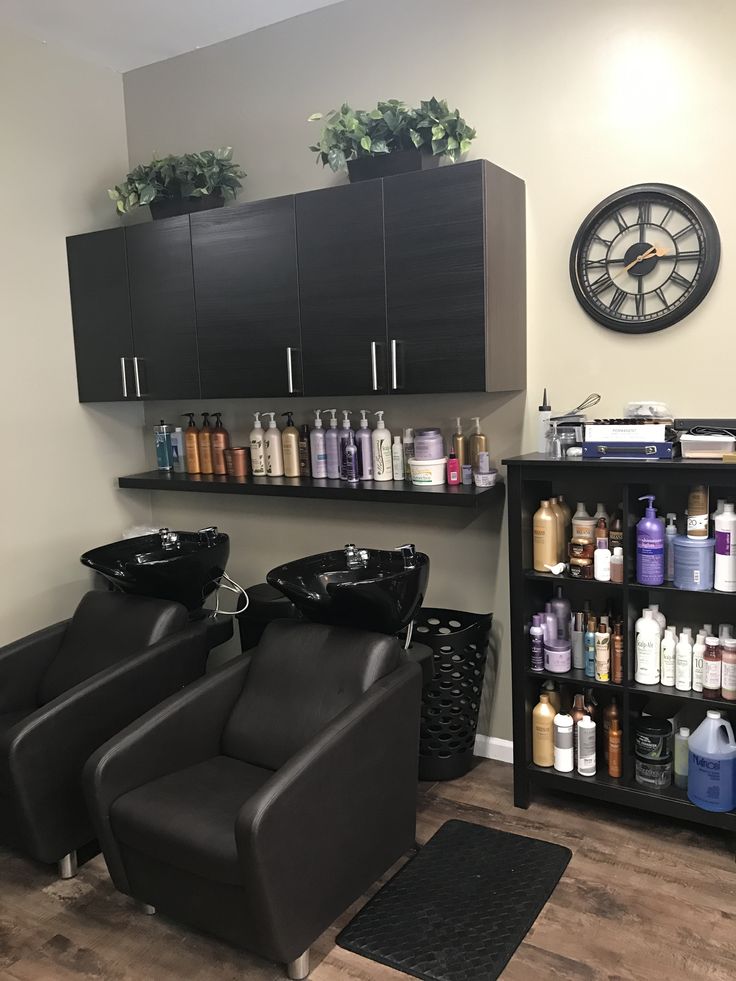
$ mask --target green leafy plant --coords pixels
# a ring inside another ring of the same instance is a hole
[[[227,199],[234,199],[241,186],[241,178],[247,176],[239,165],[232,162],[232,147],[222,147],[215,150],[206,150],[196,153],[156,158],[149,163],[139,165],[130,172],[122,183],[107,191],[119,214],[130,212],[133,208],[150,204],[154,201],[165,199],[194,198],[215,194]]]
[[[432,99],[420,102],[420,108],[412,109],[398,99],[379,102],[374,110],[354,109],[347,103],[325,115],[317,112],[309,117],[310,122],[324,120],[325,124],[318,142],[309,148],[317,154],[317,162],[330,166],[333,172],[343,168],[349,160],[414,148],[423,149],[435,155],[447,155],[454,161],[468,149],[476,133],[460,115],[458,110],[449,110],[446,100]]]

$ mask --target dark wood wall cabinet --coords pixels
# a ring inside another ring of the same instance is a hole
[[[319,396],[523,390],[526,366],[524,182],[487,161],[476,161],[245,204],[225,209],[69,237],[67,247],[80,402],[215,397]]]

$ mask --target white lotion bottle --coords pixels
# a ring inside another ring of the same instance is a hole
[[[393,437],[392,456],[392,465],[393,473],[399,475],[396,479],[402,479],[405,471],[404,449],[402,445],[402,441],[400,436],[397,435]]]
[[[339,437],[337,429],[337,409],[329,409],[324,411],[331,413],[330,423],[330,427],[325,434],[326,462],[327,477],[331,479],[340,479],[340,466]]]
[[[361,416],[360,425],[355,437],[358,450],[359,476],[361,480],[373,480],[373,452],[372,447],[371,434],[368,423],[367,414],[368,410],[360,409]]]
[[[277,426],[275,419],[276,412],[266,412],[264,416],[270,416],[269,426],[265,432],[264,441],[264,450],[266,470],[267,476],[272,477],[284,476],[283,447],[281,433]]]
[[[683,691],[690,691],[692,686],[692,677],[693,647],[688,638],[687,634],[682,632],[676,647],[676,690]]]
[[[606,543],[606,539],[599,539],[594,554],[594,577],[596,581],[607,582],[611,581],[611,552]]]
[[[264,442],[264,434],[260,418],[261,412],[254,413],[255,422],[250,434],[251,468],[253,476],[265,476],[266,472],[265,465]]]
[[[704,657],[706,650],[706,646],[705,639],[707,635],[702,631],[697,634],[696,642],[693,646],[692,677],[692,690],[699,692],[703,692],[704,680]]]
[[[641,618],[637,621],[636,644],[635,679],[638,684],[653,685],[658,684],[660,680],[660,654],[661,638],[659,625],[651,609],[645,609]]]
[[[388,481],[393,479],[391,440],[391,432],[387,429],[383,419],[384,411],[380,409],[374,413],[378,419],[376,427],[372,433],[374,481]]]
[[[312,476],[315,478],[325,478],[327,475],[327,470],[325,438],[321,416],[321,410],[316,408],[314,426],[310,433],[310,449]]]
[[[715,560],[714,589],[725,592],[736,592],[736,512],[733,503],[724,503],[722,512],[716,514],[714,523],[715,527]]]
[[[675,659],[676,637],[675,631],[673,627],[668,627],[661,642],[660,671],[661,669],[661,685],[669,687],[675,687]]]

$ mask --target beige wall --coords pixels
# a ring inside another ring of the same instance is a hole
[[[3,342],[0,371],[5,439],[0,482],[1,545],[0,644],[68,615],[91,580],[77,559],[85,548],[115,538],[131,522],[150,519],[149,500],[115,490],[115,474],[138,466],[143,459],[141,406],[80,407],[77,398],[64,236],[111,224],[104,188],[125,169],[126,145],[121,76],[89,66],[35,40],[20,36],[3,25],[0,41],[0,183],[3,201],[0,228],[0,331]]]
[[[682,0],[621,0],[615,6],[576,0],[349,0],[328,9],[126,75],[125,91],[130,161],[136,163],[152,154],[231,143],[249,175],[243,197],[251,199],[324,186],[344,179],[316,167],[306,147],[315,134],[305,117],[343,101],[366,106],[381,98],[400,97],[410,102],[435,94],[458,106],[480,132],[471,155],[490,159],[527,180],[529,336],[528,394],[509,399],[488,396],[428,399],[383,398],[390,426],[439,422],[448,429],[453,415],[481,415],[495,456],[535,448],[534,415],[545,384],[557,409],[569,408],[593,389],[603,394],[602,412],[619,414],[628,398],[665,398],[677,413],[733,414],[731,383],[714,384],[708,369],[735,354],[727,286],[733,275],[732,244],[736,228],[732,173],[736,136],[732,121],[736,82],[733,48],[736,8],[729,0],[711,0],[696,7]],[[432,509],[193,497],[154,494],[155,520],[187,527],[216,521],[233,535],[232,572],[249,584],[279,560],[351,541],[390,546],[410,538],[432,554],[430,603],[496,611],[502,663],[493,699],[486,699],[482,729],[500,737],[511,736],[504,531],[497,533],[498,515],[482,515],[469,524],[463,516]],[[674,182],[702,198],[716,217],[723,239],[722,268],[711,295],[689,319],[663,333],[635,338],[606,331],[584,316],[571,293],[567,268],[570,244],[580,222],[593,205],[616,189],[640,181]],[[224,411],[243,435],[250,403],[203,406]]]

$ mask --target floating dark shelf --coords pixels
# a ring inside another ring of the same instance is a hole
[[[562,685],[572,685],[584,687],[597,687],[618,690],[622,690],[624,686],[622,684],[611,682],[601,682],[587,676],[583,670],[579,669],[572,669],[571,671],[562,673],[546,671],[534,671],[530,668],[527,668],[527,672],[530,677],[545,680],[551,679],[558,682]]]
[[[527,570],[524,574],[527,579],[565,586],[571,585],[575,586],[579,584],[585,587],[589,587],[595,590],[619,591],[623,588],[623,584],[610,581],[601,581],[593,579],[587,580],[575,578],[565,574],[557,576],[550,573],[542,573],[532,570]]]
[[[731,599],[732,601],[736,598],[736,594],[712,589],[708,590],[685,590],[677,587],[670,583],[665,583],[657,586],[651,585],[645,585],[634,582],[630,582],[627,587],[631,590],[638,590],[652,592],[658,591],[698,597],[706,596],[713,597],[719,597],[722,599]]]
[[[458,507],[478,510],[504,498],[504,485],[502,481],[489,488],[462,485],[454,486],[447,485],[418,487],[403,481],[380,482],[366,481],[351,485],[339,480],[304,478],[272,478],[258,477],[236,478],[212,475],[191,475],[180,473],[168,473],[155,470],[117,478],[120,488],[187,492],[325,499]]]
[[[678,458],[671,460],[648,459],[634,460],[591,459],[551,460],[539,452],[501,460],[504,465],[515,466],[522,465],[527,468],[544,470],[548,471],[559,468],[567,470],[596,470],[603,473],[608,470],[643,471],[651,471],[675,473],[694,471],[706,472],[711,469],[718,472],[736,473],[736,463],[724,463],[720,460],[707,460]]]
[[[643,685],[633,681],[628,684],[629,691],[646,696],[665,696],[684,701],[692,701],[702,704],[705,710],[712,708],[733,712],[736,708],[736,702],[717,698],[704,697],[701,692],[692,691],[679,691],[674,687],[660,685]]]

